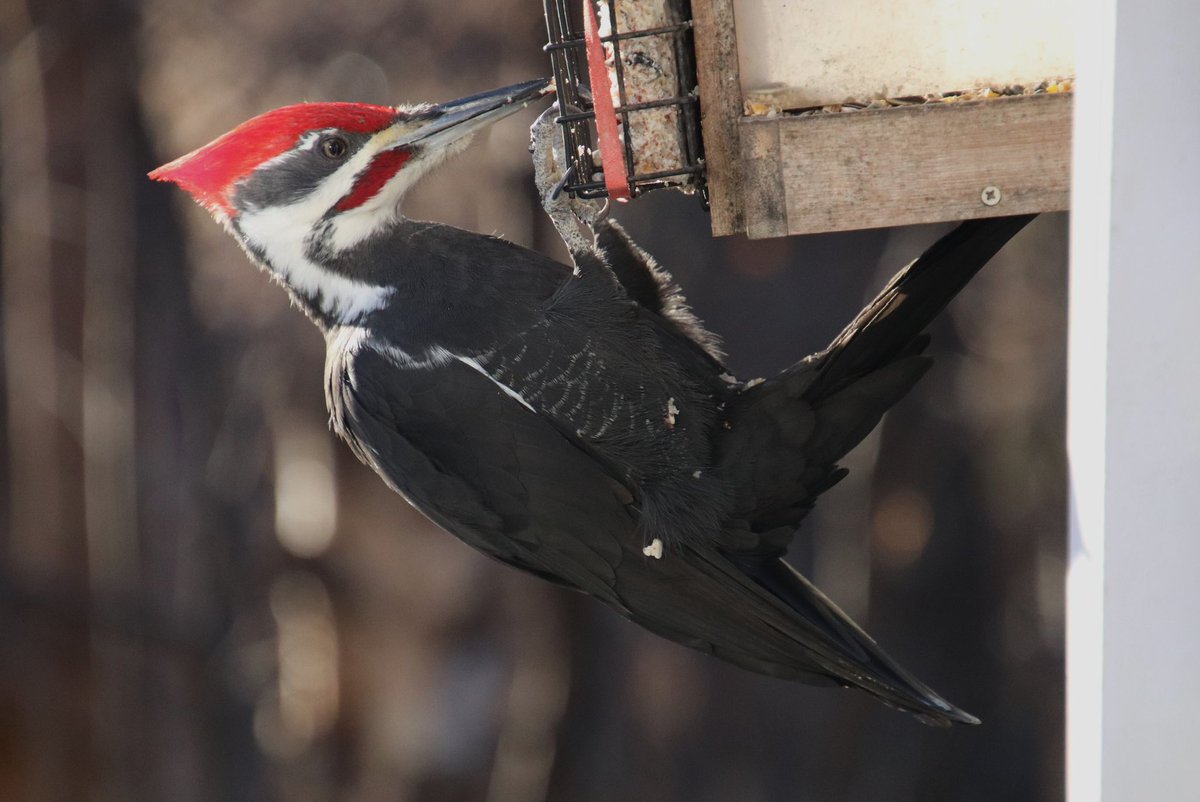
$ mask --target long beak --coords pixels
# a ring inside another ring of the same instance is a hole
[[[549,79],[537,79],[425,108],[412,115],[411,122],[426,121],[414,130],[410,129],[403,144],[414,144],[436,136],[443,143],[454,141],[477,131],[524,108],[541,97],[552,92],[551,83]]]

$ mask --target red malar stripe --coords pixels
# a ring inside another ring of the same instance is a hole
[[[342,212],[359,207],[374,197],[411,157],[411,151],[400,147],[382,152],[375,157],[367,168],[357,179],[351,191],[336,204],[336,210]]]

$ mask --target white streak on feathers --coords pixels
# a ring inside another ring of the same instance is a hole
[[[489,379],[507,395],[520,403],[531,412],[535,412],[534,408],[526,401],[524,397],[492,375],[475,359],[456,355],[454,358],[478,372]]]
[[[347,341],[355,350],[365,342],[373,349],[384,355],[398,367],[405,369],[428,369],[445,366],[453,361],[457,361],[471,368],[491,381],[508,396],[518,402],[530,411],[536,411],[520,394],[489,373],[478,359],[454,353],[440,346],[435,346],[426,350],[423,355],[409,353],[395,346],[370,337],[369,331],[359,328],[360,333]]]

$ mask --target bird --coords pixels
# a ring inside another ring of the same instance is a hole
[[[366,466],[436,525],[500,562],[597,599],[651,632],[754,672],[788,680],[856,688],[933,726],[980,722],[910,674],[783,557],[813,501],[846,475],[840,461],[929,368],[927,324],[1031,217],[964,221],[896,275],[826,348],[763,380],[742,381],[727,369],[716,340],[690,312],[677,282],[612,219],[591,219],[589,235],[568,240],[571,265],[501,239],[403,215],[403,197],[418,179],[461,150],[477,132],[551,94],[550,82],[538,79],[440,104],[385,106],[347,102],[302,103],[266,112],[148,175],[178,185],[209,211],[320,330],[327,342],[324,386],[331,427]]]

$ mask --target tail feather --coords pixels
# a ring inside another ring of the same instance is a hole
[[[817,356],[818,374],[810,389],[809,399],[826,397],[893,360],[913,343],[929,324],[1006,243],[1033,219],[1033,215],[965,221],[933,244],[925,253],[898,273],[867,307],[837,336],[826,350]]]
[[[815,632],[823,642],[821,651],[829,655],[818,659],[827,675],[834,677],[842,684],[866,690],[892,706],[915,714],[928,724],[946,726],[954,722],[978,725],[979,719],[952,704],[904,669],[881,649],[877,643],[806,578],[781,559],[733,558],[739,568],[777,599],[784,603],[799,620],[803,637],[812,644]]]
[[[814,405],[816,420],[813,434],[805,448],[809,460],[822,464],[836,462],[866,437],[878,424],[885,412],[902,398],[932,365],[931,359],[920,356],[907,356],[891,362],[854,382],[846,385],[830,396],[820,398]]]
[[[727,560],[762,593],[763,609],[772,608],[781,618],[762,617],[795,648],[784,658],[747,637],[739,647],[723,649],[724,658],[761,672],[806,681],[821,676],[868,691],[886,703],[913,713],[929,724],[978,723],[978,719],[951,704],[899,666],[871,638],[806,579],[779,558],[815,498],[845,474],[836,464],[868,434],[887,410],[903,397],[928,369],[931,360],[921,354],[929,341],[924,329],[1010,238],[1033,218],[1026,216],[964,222],[894,277],[883,290],[825,350],[802,361],[763,384],[742,388],[727,404],[727,430],[717,444],[721,474],[733,490],[739,528],[718,546]]]
[[[783,525],[797,526],[818,493],[830,486],[824,479],[837,473],[836,463],[868,435],[888,409],[901,399],[929,368],[929,360],[921,355],[929,339],[923,330],[999,250],[1032,219],[1032,215],[963,222],[895,276],[877,297],[821,352],[804,359],[763,384],[743,389],[726,404],[729,428],[718,443],[718,460],[723,475],[735,490],[735,509],[753,532],[762,533]],[[772,536],[762,550],[778,549],[780,538]]]

